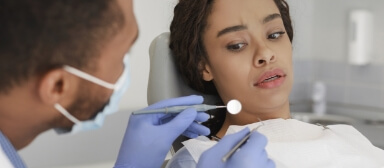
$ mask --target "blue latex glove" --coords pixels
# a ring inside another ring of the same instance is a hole
[[[199,135],[207,135],[211,132],[208,128],[197,123],[206,121],[209,117],[209,115],[205,113],[198,113],[195,109],[191,108],[185,110],[177,115],[155,114],[131,115],[121,147],[118,158],[115,164],[115,168],[152,168],[161,166],[174,140],[183,133],[183,134],[193,138]],[[190,96],[171,99],[158,102],[146,108],[147,109],[163,108],[169,106],[191,105],[200,104],[203,102],[203,97],[194,95]]]
[[[274,162],[268,158],[265,148],[267,141],[266,137],[256,131],[252,133],[252,134],[246,143],[225,162],[222,161],[223,156],[227,153],[244,137],[249,133],[249,128],[246,128],[241,131],[237,133],[230,135],[226,136],[220,140],[217,144],[202,154],[197,165],[197,168],[252,168],[275,168]]]

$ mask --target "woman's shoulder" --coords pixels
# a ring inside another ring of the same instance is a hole
[[[348,139],[348,141],[353,142],[357,144],[372,146],[372,144],[368,138],[366,137],[358,130],[353,126],[351,125],[337,124],[339,125],[330,125],[325,128],[327,128],[331,130],[336,134],[345,139]]]

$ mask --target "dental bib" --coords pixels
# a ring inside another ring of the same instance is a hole
[[[355,167],[384,168],[384,151],[372,145],[369,140],[364,137],[361,133],[351,126],[347,125],[330,125],[325,127],[311,124],[292,119],[273,119],[242,126],[237,126],[233,125],[228,128],[226,135],[234,133],[239,131],[246,127],[252,129],[260,125],[264,125],[257,130],[268,138],[268,142],[266,149],[268,155],[275,163],[277,168],[284,168],[288,167],[297,168],[348,168]],[[212,141],[205,137],[199,137],[182,142],[197,164],[201,154],[218,142]]]

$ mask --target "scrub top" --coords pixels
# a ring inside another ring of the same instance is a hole
[[[5,137],[3,133],[0,130],[0,142],[1,146],[0,155],[0,167],[3,168],[26,168],[26,167],[21,158],[15,149],[9,141],[7,137]]]

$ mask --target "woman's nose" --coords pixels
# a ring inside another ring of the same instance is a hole
[[[269,64],[276,61],[277,58],[276,57],[274,53],[271,49],[266,46],[261,46],[263,47],[258,48],[255,53],[254,60],[254,65],[257,67],[261,67]]]

